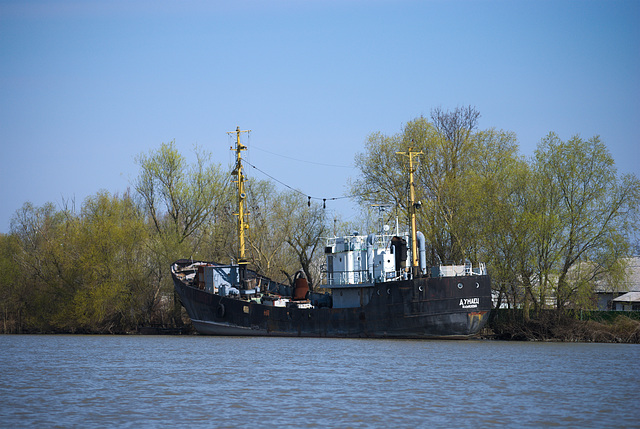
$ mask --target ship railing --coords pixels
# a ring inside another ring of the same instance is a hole
[[[368,282],[370,282],[369,276],[369,272],[366,270],[356,270],[352,271],[333,271],[333,273],[327,273],[327,280],[328,284],[340,285],[353,284],[358,284]]]
[[[441,265],[432,267],[432,277],[455,277],[459,276],[482,275],[487,275],[485,263],[480,263],[476,266],[474,266],[470,263],[467,263],[463,265]]]
[[[327,285],[341,285],[364,284],[369,284],[385,282],[397,280],[406,280],[410,275],[406,272],[399,274],[394,271],[384,272],[376,272],[375,277],[372,277],[370,271],[366,270],[337,271],[329,272],[324,272],[326,279]]]

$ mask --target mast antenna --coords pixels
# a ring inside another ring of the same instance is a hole
[[[231,174],[237,178],[236,183],[237,181],[238,212],[234,214],[238,216],[237,229],[239,248],[239,258],[238,263],[245,266],[249,263],[246,258],[245,239],[245,230],[249,228],[248,219],[249,212],[245,210],[245,204],[246,196],[244,184],[246,180],[243,171],[241,152],[248,149],[247,147],[241,143],[240,138],[241,133],[248,133],[252,130],[241,130],[239,126],[235,130],[226,134],[236,134],[236,144],[235,148],[231,147],[236,153],[236,162],[235,167]]]
[[[396,154],[407,156],[409,161],[409,183],[410,191],[409,212],[410,218],[411,248],[412,268],[414,276],[419,272],[418,263],[417,244],[416,221],[416,210],[419,205],[420,204],[415,202],[415,188],[413,175],[415,171],[413,159],[416,156],[423,155],[422,151],[416,153],[411,146],[407,152],[396,152]]]

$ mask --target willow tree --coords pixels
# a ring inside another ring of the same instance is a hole
[[[71,318],[73,298],[77,289],[81,286],[81,268],[75,264],[74,244],[77,233],[77,222],[70,213],[57,210],[52,203],[37,207],[27,201],[13,216],[11,222],[11,233],[17,240],[17,251],[14,259],[23,274],[21,296],[24,300],[22,304],[23,311],[22,325],[26,330],[45,331],[69,327],[68,322]]]
[[[211,154],[195,149],[196,162],[189,165],[185,157],[179,153],[175,147],[175,141],[168,143],[162,143],[159,149],[141,155],[136,159],[141,168],[135,187],[153,227],[153,248],[155,259],[155,276],[159,286],[172,290],[171,284],[166,275],[170,263],[177,259],[196,256],[199,246],[203,238],[211,239],[216,232],[216,226],[220,220],[224,218],[224,212],[229,206],[229,175],[223,172],[219,165],[212,163]],[[180,309],[177,299],[174,295],[174,309],[176,316]]]
[[[79,213],[74,210],[57,210],[52,203],[37,208],[28,202],[13,216],[11,230],[14,268],[23,273],[19,282],[14,283],[9,299],[18,315],[18,328],[30,331],[95,332],[125,332],[136,328],[140,322],[149,321],[159,299],[153,299],[153,288],[149,286],[149,270],[148,238],[143,216],[131,197],[126,194],[122,197],[102,191],[85,199]]]
[[[469,155],[467,171],[458,182],[461,187],[465,189],[461,205],[461,222],[463,226],[459,229],[464,232],[460,241],[463,251],[473,259],[485,261],[491,268],[492,281],[494,288],[500,292],[499,300],[507,297],[510,305],[526,304],[531,300],[533,272],[532,259],[532,240],[530,232],[531,216],[531,171],[525,159],[518,155],[518,146],[514,133],[499,130],[491,129],[474,133],[474,149]]]
[[[139,155],[137,161],[141,168],[140,174],[135,184],[135,189],[141,197],[148,214],[154,226],[156,233],[164,239],[179,245],[184,244],[205,226],[215,222],[217,216],[228,201],[228,175],[222,171],[220,165],[211,163],[211,154],[195,149],[196,163],[189,165],[185,157],[179,153],[175,147],[175,140],[168,143],[162,143],[159,149],[152,151],[147,155]]]
[[[144,218],[139,208],[128,193],[121,197],[102,191],[85,199],[80,213],[78,232],[74,247],[76,249],[75,264],[82,268],[81,277],[81,286],[76,291],[73,298],[73,318],[75,325],[88,331],[109,332],[122,332],[136,327],[140,324],[150,322],[154,310],[159,300],[158,291],[148,279],[148,233],[144,223]]]
[[[2,321],[0,332],[5,334],[22,332],[22,323],[26,301],[27,287],[24,276],[16,276],[16,263],[15,256],[19,250],[19,244],[16,235],[8,235],[0,233],[0,310]]]
[[[585,140],[576,135],[565,142],[551,132],[540,144],[536,152],[536,167],[541,178],[546,177],[545,191],[542,195],[547,199],[543,202],[548,214],[545,219],[551,223],[552,228],[545,232],[543,243],[548,252],[546,266],[554,277],[556,304],[558,309],[570,305],[576,307],[588,306],[592,295],[594,282],[600,276],[620,269],[619,258],[630,253],[630,238],[638,227],[638,211],[640,207],[640,182],[635,175],[627,175],[618,177],[613,158],[598,136]]]
[[[377,133],[371,134],[366,143],[365,152],[356,156],[355,163],[360,170],[360,177],[352,183],[353,193],[361,196],[359,201],[369,203],[379,202],[377,198],[400,207],[405,216],[408,209],[408,181],[405,160],[396,153],[410,149],[422,153],[417,162],[416,173],[416,199],[422,202],[422,209],[417,213],[418,227],[422,230],[431,246],[430,263],[459,262],[465,259],[478,259],[481,248],[478,233],[478,205],[482,204],[482,198],[474,184],[481,173],[489,179],[492,171],[486,167],[487,159],[499,159],[506,154],[510,157],[515,145],[515,136],[501,131],[477,131],[478,112],[472,106],[447,112],[437,109],[432,112],[431,122],[422,116],[407,123],[402,132],[393,136],[387,136]],[[493,166],[499,168],[501,162],[493,162]]]

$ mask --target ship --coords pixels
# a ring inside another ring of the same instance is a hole
[[[237,183],[238,217],[237,228],[239,256],[235,263],[228,264],[180,259],[170,266],[176,292],[196,331],[203,335],[371,338],[465,339],[478,334],[487,323],[491,309],[491,283],[484,263],[473,264],[467,260],[462,264],[427,266],[425,235],[416,230],[416,213],[419,203],[415,202],[414,157],[422,153],[411,150],[397,154],[407,156],[409,167],[409,232],[399,232],[398,221],[392,234],[388,226],[374,233],[364,235],[356,233],[325,238],[323,283],[316,288],[309,284],[302,270],[296,274],[289,285],[274,281],[251,269],[245,255],[244,233],[247,228],[245,204],[244,176],[241,153],[248,148],[240,142],[240,127],[236,131],[236,164],[232,173]]]

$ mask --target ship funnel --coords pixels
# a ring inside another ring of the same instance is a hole
[[[309,285],[303,270],[299,270],[296,274],[294,278],[294,289],[292,294],[292,298],[294,301],[305,300],[309,291]]]

